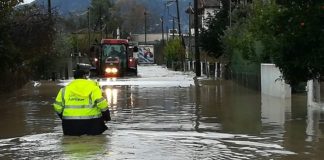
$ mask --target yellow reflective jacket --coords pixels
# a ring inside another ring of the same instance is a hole
[[[76,79],[60,90],[53,105],[55,110],[58,114],[62,116],[62,119],[91,119],[98,118],[102,116],[101,112],[105,112],[108,108],[108,104],[106,100],[103,96],[98,84],[94,81],[83,79]]]

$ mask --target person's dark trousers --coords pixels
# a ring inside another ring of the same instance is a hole
[[[108,129],[104,122],[103,118],[95,118],[97,119],[81,120],[67,120],[63,119],[62,122],[63,131],[64,135],[76,136],[87,135],[97,135],[101,134],[106,130]]]

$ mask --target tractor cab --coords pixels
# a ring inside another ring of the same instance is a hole
[[[126,47],[128,47],[124,44],[102,44],[102,67],[102,71],[104,71],[104,76],[107,77],[121,76],[125,74],[123,73],[126,72],[127,64],[127,59],[128,57],[126,51]]]
[[[100,54],[96,54],[95,58],[92,58],[93,63],[92,64],[96,69],[96,75],[100,76],[101,77],[121,77],[127,75],[137,75],[137,61],[133,56],[133,50],[130,50],[130,45],[128,44],[128,40],[124,39],[102,39],[100,46],[99,53]]]

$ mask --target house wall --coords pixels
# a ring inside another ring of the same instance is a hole
[[[220,10],[219,8],[205,8],[203,12],[202,22],[202,26],[204,29],[208,29],[207,25],[206,21],[207,23],[207,19],[209,15],[211,16],[215,16],[215,9],[217,14]]]
[[[262,63],[261,66],[261,93],[275,97],[284,98],[291,98],[291,89],[290,85],[286,84],[284,80],[281,78],[282,74],[278,68],[273,64],[268,64]]]

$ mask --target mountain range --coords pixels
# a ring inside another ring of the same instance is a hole
[[[148,10],[146,11],[152,13],[155,15],[163,16],[165,20],[165,25],[169,27],[169,28],[172,27],[172,17],[176,17],[177,16],[176,11],[176,3],[172,3],[172,1],[175,2],[175,0],[128,0],[131,1],[136,1],[136,3],[143,5]],[[91,3],[91,0],[51,0],[51,6],[57,10],[60,15],[65,16],[70,14],[71,13],[75,14],[80,13],[82,13],[87,10]],[[187,27],[188,29],[188,16],[185,12],[189,5],[189,2],[192,2],[192,0],[179,0],[179,11],[182,29],[182,30],[186,30]],[[48,0],[35,0],[33,3],[47,7]],[[121,0],[111,0],[115,3],[119,3],[117,2]]]

